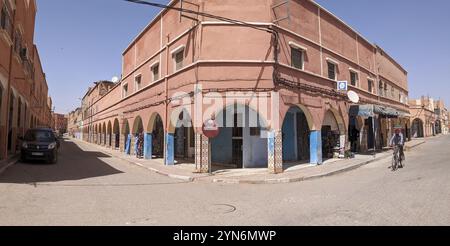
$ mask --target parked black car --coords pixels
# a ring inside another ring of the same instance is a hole
[[[60,143],[57,137],[56,137],[51,129],[41,128],[28,130],[23,138],[19,138],[22,140],[21,153],[21,161],[36,160],[43,160],[53,164],[57,164],[58,155],[58,151]]]

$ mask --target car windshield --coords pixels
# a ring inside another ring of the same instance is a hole
[[[41,131],[33,130],[27,132],[24,139],[26,141],[33,141],[46,142],[50,142],[54,141],[55,138],[52,132],[50,131]]]

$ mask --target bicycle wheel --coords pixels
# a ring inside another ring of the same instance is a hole
[[[397,164],[396,157],[396,156],[395,153],[392,159],[392,162],[391,167],[392,171],[395,171],[396,169],[396,164],[397,166],[396,162]]]
[[[393,171],[397,170],[398,166],[398,149],[394,149],[393,159],[392,164],[392,171]]]

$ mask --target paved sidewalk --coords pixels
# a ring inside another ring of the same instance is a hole
[[[371,163],[387,158],[391,157],[392,151],[386,151],[372,155],[357,155],[351,159],[333,159],[327,160],[321,165],[313,165],[307,164],[290,166],[281,174],[269,174],[266,168],[248,169],[227,169],[218,171],[211,174],[203,174],[195,173],[195,164],[179,164],[172,166],[165,166],[162,159],[146,160],[136,158],[135,156],[127,155],[116,150],[75,139],[69,139],[82,145],[89,145],[97,148],[102,152],[106,154],[126,161],[131,164],[139,166],[153,172],[173,178],[191,182],[196,181],[203,181],[219,183],[240,184],[272,184],[297,182],[324,177],[352,170]],[[424,139],[414,139],[406,144],[406,152],[426,142]]]
[[[173,178],[191,182],[199,178],[211,176],[208,174],[195,173],[195,164],[180,164],[172,166],[166,166],[163,159],[154,159],[150,160],[140,159],[137,158],[133,155],[127,155],[122,152],[110,148],[87,142],[77,139],[70,138],[65,140],[74,142],[80,145],[88,145],[98,149],[102,152],[110,156],[126,161],[131,164],[136,165],[159,174]]]

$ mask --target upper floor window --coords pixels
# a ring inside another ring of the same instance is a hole
[[[6,31],[10,34],[11,34],[12,24],[12,19],[10,13],[7,8],[6,5],[4,5],[1,10],[0,13],[0,29],[2,29]]]
[[[374,88],[374,81],[372,79],[368,79],[368,92],[373,93],[374,93],[373,88],[374,90],[373,86]]]
[[[292,67],[303,70],[304,63],[303,56],[303,51],[299,49],[291,48],[291,63]]]
[[[172,51],[172,54],[174,62],[174,71],[178,71],[183,68],[184,64],[184,56],[185,46],[183,45]]]
[[[291,66],[295,68],[303,70],[304,68],[305,53],[307,49],[307,48],[293,42],[289,42],[289,46],[291,47]]]
[[[333,80],[337,80],[337,67],[335,63],[329,61],[327,62],[328,68],[328,78]]]
[[[140,91],[138,90],[142,89],[142,77],[143,76],[139,75],[135,77],[135,91]]]
[[[159,72],[159,67],[160,69],[159,63],[157,63],[151,67],[152,77],[152,81],[154,82],[158,80],[159,80],[160,77]]]
[[[126,85],[123,85],[122,93],[122,97],[124,98],[128,96],[128,84],[124,84]]]
[[[359,78],[358,73],[354,71],[350,71],[350,84],[353,86],[357,86]]]

